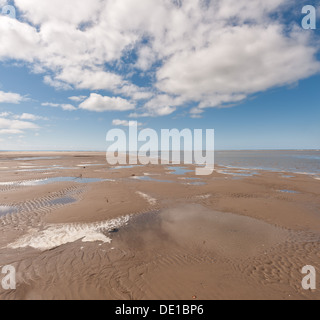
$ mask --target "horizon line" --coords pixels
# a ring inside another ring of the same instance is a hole
[[[305,149],[301,148],[293,149],[292,148],[288,149],[275,149],[271,148],[265,149],[219,149],[215,150],[215,152],[219,152],[238,151],[320,151],[320,147],[318,148],[309,148]],[[70,152],[107,152],[106,150],[0,150],[0,154],[2,151],[3,153],[8,152],[39,152]],[[200,150],[181,150],[180,152],[198,152],[202,150]],[[151,151],[151,153],[160,152],[168,152],[168,150],[160,150],[156,151]],[[133,151],[131,151],[118,151],[121,153],[129,153]],[[169,150],[169,152],[178,152],[180,151],[178,150]],[[203,152],[205,151],[207,150],[203,150]]]

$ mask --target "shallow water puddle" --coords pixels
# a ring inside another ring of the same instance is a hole
[[[26,181],[6,182],[0,182],[0,186],[38,186],[45,185],[53,183],[74,182],[84,184],[88,183],[92,183],[108,181],[113,182],[114,180],[105,179],[93,178],[68,177],[67,177],[54,177],[50,178],[35,180]]]
[[[135,168],[144,167],[141,165],[133,165],[129,166],[118,166],[110,168],[110,170],[116,170],[127,169],[131,169]]]
[[[193,172],[195,171],[193,170],[191,170],[184,167],[167,167],[167,169],[171,172],[168,174],[178,175],[182,176],[188,173]]]
[[[145,176],[137,176],[131,177],[131,179],[136,180],[148,182],[152,182],[167,183],[178,183],[179,181],[166,180],[162,180],[156,179],[149,175]],[[184,178],[182,179],[178,179],[181,181],[185,181],[184,184],[192,186],[202,186],[207,184],[205,182],[197,181],[200,179],[194,178]],[[187,182],[190,181],[192,182]]]
[[[289,190],[283,189],[285,190],[280,190],[277,192],[284,193],[295,194],[299,194],[301,193],[293,190]]]
[[[16,207],[10,206],[0,206],[0,216],[4,216],[8,214],[12,214],[17,212],[17,211]]]
[[[42,166],[28,165],[22,165],[17,168],[22,169],[31,169],[35,168],[33,169],[39,168],[37,169],[43,168],[47,168],[47,166]]]
[[[78,201],[76,200],[78,199],[71,197],[61,197],[63,198],[58,198],[50,201],[49,204],[49,206],[64,205],[72,204]]]
[[[52,168],[48,167],[43,168],[29,169],[21,169],[15,171],[17,172],[43,172],[57,170],[78,170],[81,168],[69,167],[65,167],[53,166]]]
[[[149,254],[154,255],[154,251],[157,246],[171,247],[177,244],[179,248],[188,248],[188,250],[194,250],[199,254],[202,250],[206,256],[208,252],[213,252],[215,256],[218,254],[223,257],[244,258],[258,254],[264,253],[267,249],[272,247],[287,240],[289,233],[281,229],[264,222],[243,216],[239,216],[231,213],[223,213],[214,211],[206,208],[200,205],[191,204],[189,205],[184,205],[158,212],[153,212],[132,217],[129,224],[123,228],[113,239],[116,246],[118,242],[133,250],[142,250],[147,257]]]
[[[79,164],[81,165],[77,165],[77,167],[91,167],[100,166],[104,166],[108,164]]]
[[[16,158],[12,160],[17,161],[25,161],[40,160],[52,160],[61,159],[61,157],[25,157],[23,158]]]
[[[243,170],[245,171],[238,171],[234,172],[234,171],[221,170],[217,170],[218,173],[226,175],[231,175],[235,177],[252,177],[259,174],[258,172],[254,172]]]
[[[161,180],[155,179],[150,176],[134,176],[132,177],[131,178],[131,179],[136,180],[149,182],[153,182],[170,183],[174,183],[174,181],[166,180]]]
[[[67,205],[75,203],[79,200],[76,198],[70,195],[71,196],[65,196],[58,198],[52,199],[44,203],[46,204],[42,206],[43,208],[47,208],[54,207],[60,205]],[[23,212],[26,209],[20,205],[11,206],[7,205],[0,205],[0,217],[12,214]],[[38,209],[41,207],[36,207]]]

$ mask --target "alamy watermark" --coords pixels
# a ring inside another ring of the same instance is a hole
[[[312,5],[307,5],[303,7],[301,12],[304,16],[301,23],[303,29],[308,30],[315,30],[317,27],[317,12],[316,8]],[[0,15],[6,16],[11,18],[16,19],[16,8],[12,5],[5,5],[4,7],[0,8]]]
[[[315,30],[317,27],[317,12],[316,8],[312,5],[307,5],[302,8],[302,14],[305,15],[302,20],[301,24],[303,29],[308,30]],[[5,5],[4,7],[0,8],[0,14],[11,18],[16,19],[16,8],[12,5]]]
[[[0,266],[1,272],[0,277],[2,277],[1,284],[2,289],[5,290],[16,290],[16,270],[14,266],[8,265],[1,268]]]
[[[138,132],[138,123],[133,121],[129,123],[129,136],[126,130],[118,129],[113,129],[108,132],[106,139],[108,144],[107,153],[107,160],[110,165],[135,165],[140,164],[145,165],[152,164],[156,165],[160,164],[165,165],[171,164],[176,165],[183,164],[192,164],[196,165],[196,175],[203,176],[212,174],[214,170],[215,150],[215,130],[209,129],[205,132],[201,129],[190,130],[186,129],[180,131],[177,129],[162,129],[160,138],[156,130],[150,129],[144,129]],[[204,145],[204,137],[206,141]]]
[[[302,22],[301,24],[303,29],[308,30],[315,30],[317,27],[317,11],[315,7],[311,5],[307,5],[302,8],[302,14],[305,15],[302,20]]]
[[[14,6],[11,5],[7,5],[1,8],[0,9],[0,13],[5,16],[15,19],[16,19],[16,10]]]
[[[308,266],[310,265],[303,267],[302,272],[302,274],[307,275],[303,278],[302,282],[302,286],[304,290],[316,290],[316,269],[312,266]]]

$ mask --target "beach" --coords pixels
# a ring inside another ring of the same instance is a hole
[[[320,267],[320,198],[319,175],[309,172],[286,172],[282,170],[265,170],[249,165],[245,168],[217,165],[213,174],[209,176],[195,176],[195,165],[163,165],[109,166],[103,152],[46,152],[28,153],[0,152],[0,266],[11,265],[16,268],[16,290],[0,290],[0,299],[28,299],[167,300],[259,299],[295,300],[299,299],[320,300],[320,290],[303,290],[301,283],[304,276],[301,271],[304,266]]]

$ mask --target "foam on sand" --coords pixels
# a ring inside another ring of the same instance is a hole
[[[209,199],[211,196],[211,194],[208,194],[204,195],[196,196],[196,199],[205,200],[205,199]]]
[[[17,249],[31,247],[43,251],[53,249],[66,244],[75,242],[79,240],[83,242],[96,242],[98,241],[106,243],[111,243],[112,240],[103,233],[120,227],[126,224],[129,220],[131,216],[126,216],[120,218],[99,223],[85,224],[74,224],[52,225],[48,226],[45,230],[31,229],[28,234],[19,239],[15,242],[8,245],[8,248],[13,249]]]
[[[162,176],[159,174],[145,173],[144,172],[144,176],[151,176],[149,177],[154,176]]]
[[[157,200],[148,195],[141,192],[135,192],[144,199],[148,201],[149,204],[154,206],[155,205],[157,204]]]

